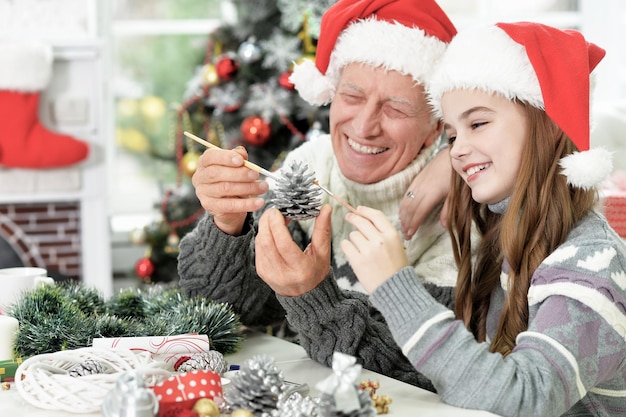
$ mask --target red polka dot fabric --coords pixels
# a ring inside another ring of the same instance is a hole
[[[153,387],[154,392],[158,400],[161,407],[168,404],[186,402],[194,403],[199,399],[204,398],[213,399],[222,397],[222,387],[220,375],[212,371],[204,370],[196,370],[175,375],[159,383]]]

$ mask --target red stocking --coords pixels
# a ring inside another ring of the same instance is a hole
[[[52,132],[42,125],[38,118],[38,108],[41,91],[45,88],[50,78],[52,67],[52,50],[43,44],[0,43],[0,165],[7,167],[34,168],[50,168],[68,166],[84,160],[90,151],[87,143],[68,136]]]

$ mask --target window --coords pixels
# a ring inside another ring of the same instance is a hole
[[[114,0],[106,14],[110,17],[111,23],[102,25],[109,28],[110,63],[109,94],[113,109],[112,116],[115,127],[115,144],[110,151],[109,192],[113,226],[124,228],[124,219],[130,219],[133,228],[143,226],[136,217],[157,216],[157,207],[165,189],[176,184],[177,170],[175,159],[175,140],[174,136],[176,108],[183,98],[187,82],[191,79],[197,66],[201,65],[204,58],[209,33],[223,22],[234,21],[236,13],[230,1],[222,0]]]

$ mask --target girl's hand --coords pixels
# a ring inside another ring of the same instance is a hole
[[[408,261],[401,237],[395,228],[381,211],[361,206],[357,210],[359,215],[348,213],[345,219],[357,229],[350,233],[349,240],[341,241],[341,248],[346,256],[359,280],[367,292],[371,293],[385,281],[402,268],[408,265]]]

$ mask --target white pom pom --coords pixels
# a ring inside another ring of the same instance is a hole
[[[329,103],[333,98],[335,89],[334,85],[329,81],[327,77],[320,73],[312,60],[306,59],[303,62],[295,66],[291,75],[288,81],[292,82],[302,98],[311,104],[320,106]]]
[[[612,153],[604,148],[599,147],[582,152],[576,152],[561,159],[560,164],[563,169],[562,173],[567,177],[568,183],[576,187],[585,188],[591,188],[596,186],[603,182],[610,174],[612,170]]]

